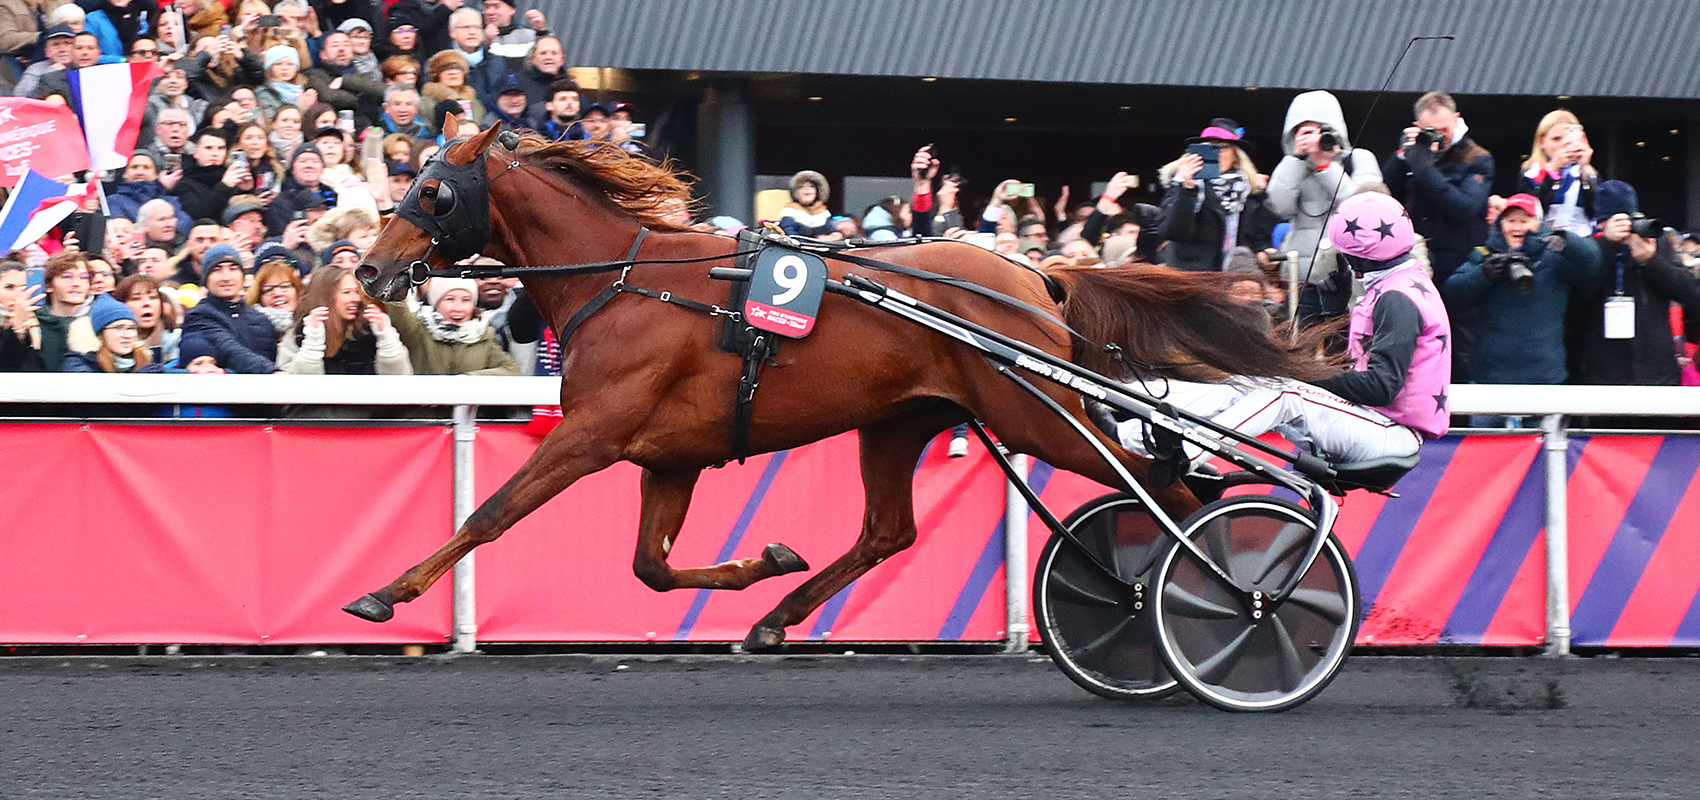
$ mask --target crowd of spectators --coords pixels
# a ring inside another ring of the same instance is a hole
[[[70,71],[117,61],[158,61],[136,150],[123,169],[103,176],[104,206],[88,203],[53,236],[0,260],[0,370],[418,374],[533,374],[555,366],[548,335],[514,281],[434,281],[409,303],[380,303],[365,295],[350,271],[377,236],[380,217],[402,198],[452,113],[463,133],[497,126],[646,153],[631,105],[586,102],[542,13],[491,0],[478,11],[455,0],[114,0],[0,0],[0,77],[16,95],[69,103]],[[1234,272],[1236,297],[1268,309],[1273,323],[1328,324],[1346,311],[1356,287],[1321,232],[1340,201],[1357,192],[1387,192],[1404,203],[1422,240],[1417,251],[1453,315],[1457,380],[1490,383],[1696,384],[1692,342],[1700,339],[1700,242],[1641,217],[1632,186],[1601,178],[1581,120],[1561,109],[1541,119],[1515,195],[1492,196],[1495,157],[1473,140],[1453,98],[1432,92],[1415,101],[1411,123],[1382,159],[1351,138],[1337,99],[1317,90],[1296,96],[1280,125],[1281,153],[1258,153],[1234,119],[1213,118],[1156,174],[1156,192],[1135,203],[1138,176],[1117,172],[1090,203],[1048,205],[1032,183],[1005,179],[983,207],[963,209],[959,182],[923,147],[910,164],[913,192],[859,209],[834,210],[829,178],[804,170],[790,180],[790,202],[768,222],[794,235],[884,241],[910,236],[958,237],[1030,265],[1153,262],[1184,270]],[[699,227],[730,234],[746,223],[716,216]],[[39,285],[25,266],[42,267]]]

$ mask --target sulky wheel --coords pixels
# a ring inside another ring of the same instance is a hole
[[[1090,501],[1069,515],[1063,523],[1091,553],[1091,557],[1071,540],[1053,534],[1038,560],[1034,582],[1035,622],[1052,659],[1071,680],[1093,693],[1112,699],[1156,699],[1173,693],[1178,687],[1161,660],[1154,637],[1149,576],[1156,562],[1153,549],[1172,544],[1136,497],[1113,493]],[[1126,577],[1125,581],[1112,578],[1099,563]]]
[[[1332,534],[1290,597],[1277,603],[1272,596],[1303,560],[1317,526],[1313,514],[1284,499],[1248,495],[1217,501],[1194,513],[1185,527],[1186,534],[1234,582],[1229,586],[1185,547],[1168,550],[1153,576],[1156,629],[1164,662],[1182,685],[1206,703],[1230,711],[1283,711],[1305,702],[1328,685],[1348,655],[1361,617],[1356,574],[1343,548]]]

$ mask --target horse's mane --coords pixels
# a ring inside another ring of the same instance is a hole
[[[1068,295],[1061,305],[1067,323],[1096,342],[1117,343],[1148,372],[1116,360],[1097,346],[1076,342],[1075,363],[1119,380],[1162,376],[1211,381],[1234,375],[1315,380],[1338,373],[1343,365],[1338,358],[1319,358],[1324,338],[1334,330],[1325,326],[1304,330],[1294,340],[1289,329],[1271,332],[1261,310],[1239,304],[1227,292],[1236,276],[1220,273],[1183,272],[1154,265],[1134,264],[1118,267],[1057,267],[1045,271],[1063,285]]]
[[[592,145],[588,142],[575,140],[552,142],[534,133],[525,133],[513,150],[521,160],[531,165],[547,169],[581,184],[604,197],[647,227],[659,231],[684,231],[690,228],[669,220],[668,216],[691,210],[693,203],[688,176],[677,169],[671,159],[658,163],[608,144]]]

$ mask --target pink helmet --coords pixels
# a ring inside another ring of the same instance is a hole
[[[1334,247],[1343,254],[1373,261],[1388,261],[1409,251],[1414,246],[1415,236],[1412,222],[1403,206],[1391,196],[1377,192],[1362,192],[1342,201],[1328,223],[1327,234]]]

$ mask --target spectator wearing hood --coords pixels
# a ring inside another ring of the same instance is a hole
[[[538,129],[544,126],[544,122],[534,120],[528,116],[528,101],[523,88],[514,74],[510,73],[503,76],[494,88],[494,104],[482,121],[484,127],[499,126],[504,130]]]
[[[190,333],[203,337],[214,347],[218,362],[231,372],[250,374],[274,373],[279,371],[275,361],[277,346],[276,332],[267,317],[243,301],[244,272],[236,250],[227,245],[218,245],[208,250],[205,260],[207,296],[187,312],[184,325],[185,339]]]
[[[1476,249],[1465,264],[1455,271],[1440,289],[1448,307],[1471,311],[1470,324],[1474,329],[1474,349],[1468,363],[1470,382],[1498,384],[1560,384],[1566,381],[1565,317],[1568,300],[1575,289],[1593,279],[1599,268],[1599,249],[1592,240],[1566,232],[1552,232],[1542,225],[1542,210],[1536,197],[1520,193],[1509,198],[1485,246]],[[1530,274],[1520,281],[1506,255],[1517,255],[1526,260]]]
[[[414,374],[519,375],[517,363],[496,342],[494,331],[480,315],[477,303],[479,289],[475,280],[434,278],[424,286],[425,303],[413,312],[406,304],[391,302],[385,304],[411,359]]]
[[[1560,109],[1547,113],[1537,126],[1530,154],[1521,166],[1518,191],[1536,196],[1541,201],[1548,223],[1552,228],[1587,237],[1595,232],[1593,219],[1608,216],[1595,213],[1595,192],[1601,178],[1591,164],[1593,150],[1577,117],[1571,111]]]
[[[405,48],[405,43],[391,42],[389,51],[382,55],[405,54],[422,59],[431,54],[447,49],[451,43],[449,32],[449,19],[452,12],[463,7],[463,0],[398,0],[387,8],[388,27],[392,32],[410,27],[414,30],[415,49],[410,51]]]
[[[1217,146],[1219,176],[1207,179],[1198,176],[1204,167],[1203,157],[1190,152],[1162,168],[1159,179],[1166,188],[1162,204],[1162,218],[1159,231],[1166,243],[1161,252],[1162,263],[1186,271],[1222,271],[1234,244],[1259,251],[1269,248],[1274,219],[1266,204],[1266,177],[1257,172],[1248,152],[1252,146],[1244,140],[1243,129],[1231,119],[1215,118],[1195,137],[1188,139],[1188,144],[1208,143]]]
[[[812,170],[804,170],[793,175],[789,181],[790,201],[782,208],[778,223],[782,230],[789,235],[819,237],[832,231],[829,221],[832,216],[825,202],[830,196],[830,187],[824,175]]]
[[[1440,285],[1488,238],[1487,206],[1495,169],[1493,155],[1468,137],[1469,127],[1458,113],[1455,100],[1443,92],[1429,92],[1418,99],[1412,108],[1417,121],[1404,130],[1400,148],[1382,163],[1383,178],[1392,196],[1401,200],[1410,213],[1417,234],[1426,238],[1435,284]],[[1425,129],[1433,129],[1440,138],[1428,146],[1417,146],[1416,141]]]
[[[319,59],[319,66],[302,71],[309,88],[313,89],[321,101],[327,103],[339,111],[351,111],[354,115],[356,124],[360,129],[374,124],[381,112],[384,88],[382,81],[357,70],[353,62],[354,56],[352,39],[346,32],[332,31],[324,37]]]
[[[1592,199],[1596,213],[1600,214],[1598,244],[1601,249],[1601,270],[1574,288],[1566,328],[1573,383],[1604,385],[1679,385],[1681,376],[1669,317],[1672,302],[1689,309],[1690,319],[1700,308],[1700,281],[1683,266],[1669,236],[1643,237],[1631,232],[1638,210],[1638,195],[1631,185],[1618,181],[1600,182]],[[1700,330],[1690,330],[1687,339],[1700,342]]]
[[[1352,147],[1339,101],[1328,91],[1313,91],[1297,95],[1290,104],[1283,124],[1282,145],[1285,155],[1271,174],[1267,192],[1270,206],[1276,216],[1292,225],[1280,249],[1299,253],[1298,273],[1302,286],[1298,300],[1299,318],[1308,322],[1345,313],[1351,276],[1337,273],[1337,259],[1331,247],[1323,247],[1324,230],[1333,209],[1365,183],[1381,181],[1381,170],[1374,154],[1365,149]]]
[[[305,144],[295,152],[277,198],[272,201],[265,215],[268,235],[281,236],[292,221],[305,218],[310,209],[335,207],[337,195],[335,190],[320,181],[325,166],[323,156],[315,145]]]

